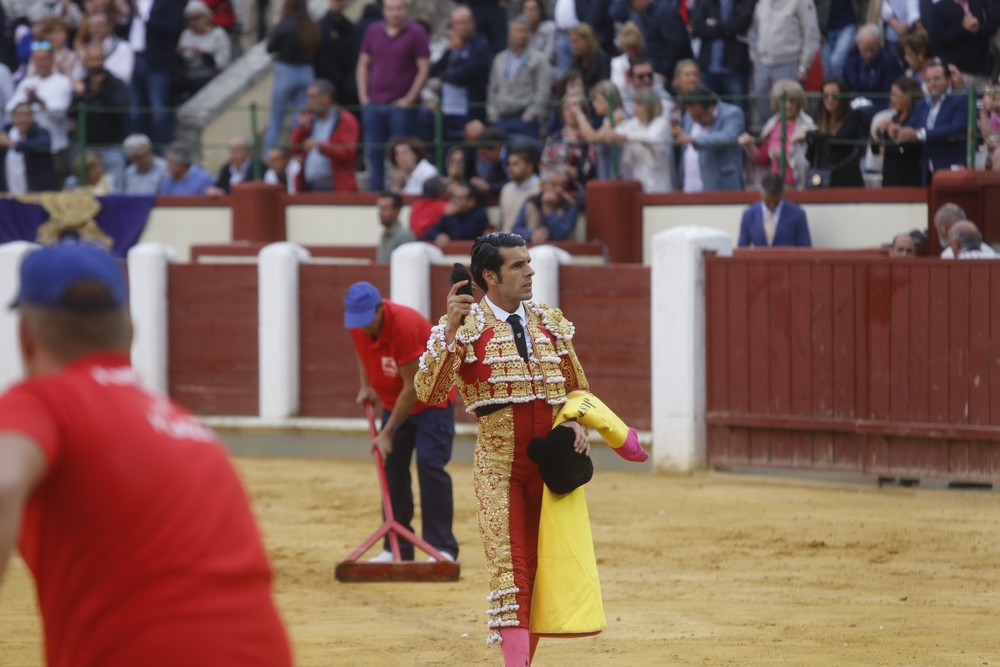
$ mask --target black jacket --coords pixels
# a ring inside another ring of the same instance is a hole
[[[686,26],[678,10],[677,4],[672,0],[662,0],[651,5],[652,13],[645,22],[645,45],[647,56],[652,63],[655,71],[665,77],[669,83],[673,81],[675,67],[680,60],[693,57],[690,41]]]
[[[99,91],[95,94],[91,89],[91,81],[92,77],[89,73],[84,82],[86,89],[83,95],[74,95],[72,107],[69,113],[71,118],[79,119],[80,105],[84,105],[86,114],[85,125],[85,137],[88,145],[119,145],[125,139],[129,128],[129,90],[126,84],[112,75],[107,70],[103,70],[104,80]]]
[[[173,72],[179,64],[176,49],[181,34],[186,26],[184,11],[186,3],[176,0],[154,0],[151,10],[149,19],[146,23],[146,49],[145,53],[147,68],[151,71],[161,72],[166,71]]]
[[[611,0],[575,0],[575,7],[578,20],[582,23],[590,25],[594,30],[604,51],[610,55],[616,54],[617,50],[614,44],[615,33],[614,22],[609,13]]]
[[[215,184],[215,186],[227,193],[231,192],[231,179],[232,175],[230,169],[230,163],[227,162],[220,167]],[[246,166],[243,170],[243,180],[240,182],[248,182],[254,180],[253,175],[253,159],[247,161]]]
[[[19,142],[18,148],[24,155],[28,192],[56,191],[62,188],[57,187],[51,151],[51,138],[48,131],[40,127],[36,123],[30,129],[26,138]],[[0,148],[0,192],[8,191],[6,167],[7,148]],[[13,126],[9,124],[4,129],[8,134]]]
[[[859,140],[865,136],[864,119],[860,111],[851,109],[835,135],[825,134],[817,130],[807,133],[807,156],[811,166],[831,169],[830,187],[865,187],[860,168],[860,160],[864,152],[864,144]],[[854,140],[854,143],[832,143],[831,140],[843,141]]]
[[[468,98],[468,114],[470,119],[484,120],[487,89],[492,61],[488,42],[478,33],[474,33],[467,46],[467,54],[456,53],[446,50],[438,61],[432,64],[429,73],[431,77],[440,77],[442,81],[455,86],[467,88]]]
[[[707,72],[711,64],[712,48],[715,41],[720,39],[723,43],[722,66],[744,75],[750,75],[751,64],[746,36],[753,20],[756,0],[732,0],[733,5],[726,20],[722,21],[720,0],[698,0],[691,9],[690,17],[693,36],[702,40],[698,61],[701,71]],[[716,23],[711,28],[706,22],[710,19],[714,19]]]
[[[933,5],[930,16],[923,18],[923,22],[928,31],[931,44],[938,50],[938,55],[948,62],[956,65],[960,72],[984,75],[990,74],[990,40],[996,35],[998,28],[998,20],[995,6],[986,0],[969,0],[970,13],[980,21],[979,31],[975,33],[968,32],[961,26],[964,15],[963,9],[953,0],[942,0]]]
[[[316,78],[327,80],[334,84],[336,91],[336,101],[341,106],[355,107],[358,103],[355,73],[360,45],[360,35],[355,34],[355,25],[343,15],[335,15],[328,11],[318,22],[322,37],[315,63]]]

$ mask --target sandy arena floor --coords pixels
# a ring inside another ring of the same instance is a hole
[[[712,473],[681,477],[599,472],[587,489],[609,627],[599,638],[542,641],[534,664],[540,667],[579,665],[625,666],[668,665],[906,666],[1000,665],[998,618],[1000,594],[1000,493],[864,487]],[[487,579],[474,516],[470,467],[452,466],[456,487],[456,531],[461,545],[462,579],[454,584],[338,584],[332,568],[377,525],[379,518],[373,465],[357,461],[246,459],[237,461],[252,493],[277,575],[276,590],[300,666],[502,665],[499,649],[484,646]],[[16,561],[0,593],[0,666],[41,666],[40,634],[31,582],[21,561]]]

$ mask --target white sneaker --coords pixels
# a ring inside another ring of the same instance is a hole
[[[456,558],[449,553],[445,551],[439,551],[444,558],[444,559],[450,562],[454,562]],[[437,562],[436,558],[432,556],[428,556],[428,562]]]
[[[393,555],[391,551],[387,550],[383,550],[382,552],[377,555],[373,557],[368,559],[368,562],[375,563],[389,563],[393,562]]]

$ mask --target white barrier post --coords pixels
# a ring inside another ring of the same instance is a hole
[[[732,255],[732,239],[727,233],[707,227],[682,226],[654,234],[651,279],[651,321],[653,461],[655,470],[688,472],[706,464],[706,430],[704,422],[706,399],[706,376],[704,251],[712,250],[722,257]]]
[[[134,330],[131,352],[131,363],[147,388],[166,394],[168,390],[168,265],[176,261],[177,253],[172,247],[158,243],[142,243],[130,249],[127,256],[129,288],[129,307]]]
[[[263,247],[258,256],[258,301],[259,409],[260,417],[267,419],[283,419],[297,415],[299,410],[300,378],[299,264],[309,262],[310,256],[306,249],[293,243],[279,242]]]
[[[435,315],[431,313],[430,270],[431,264],[443,264],[443,253],[441,249],[428,243],[413,242],[401,245],[393,251],[390,257],[390,300],[395,303],[407,306],[417,311],[429,320],[435,321]]]
[[[0,245],[0,391],[22,379],[24,372],[20,354],[17,313],[9,309],[8,305],[13,301],[19,288],[19,272],[21,263],[25,254],[38,246],[26,241],[14,241]]]
[[[536,271],[532,279],[533,286],[532,295],[533,300],[539,303],[545,304],[553,308],[559,308],[559,291],[560,287],[559,272],[560,264],[572,264],[572,257],[566,250],[545,244],[532,247],[529,251],[531,258],[531,267]]]

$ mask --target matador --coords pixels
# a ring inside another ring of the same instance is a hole
[[[574,448],[577,453],[590,455],[585,427],[567,409],[567,396],[574,390],[589,391],[587,380],[573,347],[574,326],[557,310],[531,300],[533,270],[524,240],[516,234],[496,232],[475,240],[469,271],[486,296],[477,304],[472,296],[458,292],[465,282],[456,283],[448,295],[447,313],[433,329],[414,381],[419,400],[433,404],[441,401],[457,385],[467,410],[477,415],[479,432],[474,457],[474,484],[479,524],[490,576],[490,592],[488,596],[489,643],[500,644],[507,667],[530,665],[539,636],[530,619],[539,555],[539,527],[545,491],[538,467],[526,453],[530,440],[547,436],[557,421],[575,432]],[[594,610],[575,610],[578,627],[558,632],[571,637],[598,633],[605,625],[598,586]],[[645,460],[634,431],[629,428],[627,441],[611,443],[618,453],[629,460]],[[588,521],[584,518],[590,559],[593,563]],[[568,603],[579,606],[579,594]],[[592,563],[593,580],[596,584],[596,565]]]

